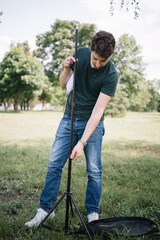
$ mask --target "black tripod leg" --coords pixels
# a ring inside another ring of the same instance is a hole
[[[71,198],[70,193],[68,192],[66,192],[67,197],[66,200],[66,211],[65,226],[65,233],[67,234],[71,233],[69,231],[69,209]]]
[[[66,193],[63,194],[63,195],[55,205],[49,212],[47,215],[39,225],[36,230],[36,231],[41,227],[43,227],[43,224],[54,210],[59,204],[63,199],[65,197]]]
[[[72,217],[74,216],[73,208],[71,198],[70,199],[70,205],[71,209]]]
[[[85,229],[87,234],[88,234],[89,239],[92,240],[92,238],[90,234],[84,221],[82,217],[76,204],[72,195],[71,193],[71,196],[70,196],[76,209],[79,216]]]

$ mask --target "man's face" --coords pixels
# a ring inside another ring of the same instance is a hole
[[[94,51],[92,51],[91,54],[91,67],[97,69],[99,69],[106,65],[110,58],[110,57],[106,59],[107,58],[104,58],[99,55]]]

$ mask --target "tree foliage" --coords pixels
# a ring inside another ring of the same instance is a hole
[[[67,99],[66,96],[66,90],[61,88],[61,87],[58,83],[57,86],[54,87],[53,93],[52,104],[54,104],[56,106],[65,106],[66,100]]]
[[[149,84],[146,80],[144,76],[145,65],[142,58],[141,47],[137,45],[136,41],[134,37],[127,34],[123,34],[118,40],[117,42],[115,51],[112,60],[117,68],[119,75],[119,83],[121,86],[121,91],[125,92],[128,99],[129,104],[128,105],[128,109],[134,111],[146,111],[152,97],[152,107],[153,105],[153,101],[156,105],[155,97],[153,100],[153,90],[151,90],[151,86]],[[121,104],[120,100],[119,103]]]
[[[151,96],[151,95],[148,89],[148,84],[146,81],[145,85],[143,82],[140,86],[140,91],[136,94],[134,93],[131,98],[130,103],[130,108],[128,108],[132,111],[145,111],[148,103],[149,103]]]
[[[89,46],[91,38],[95,32],[96,28],[94,24],[80,24],[79,22],[75,21],[66,21],[56,20],[54,24],[51,26],[51,30],[42,34],[38,35],[37,38],[36,43],[38,47],[36,51],[34,51],[34,55],[40,59],[43,63],[45,67],[45,71],[51,82],[57,81],[61,72],[63,65],[64,59],[68,56],[73,54],[75,45],[75,29],[77,24],[79,25],[78,44],[78,46]]]
[[[105,115],[110,115],[112,117],[123,117],[126,113],[128,105],[129,107],[129,102],[127,96],[127,95],[122,89],[122,88],[121,84],[118,84],[117,87],[115,95],[111,100],[108,105],[105,111]]]
[[[124,9],[128,12],[129,10],[133,9],[134,13],[134,19],[137,19],[139,16],[141,10],[140,5],[140,0],[122,0],[118,1],[118,4],[116,0],[110,0],[110,8],[109,10],[112,16],[114,13],[114,11],[116,7],[116,5],[119,5],[120,3],[120,8],[123,9]]]
[[[153,111],[157,110],[157,111],[159,110],[160,112],[160,105],[159,107],[160,99],[160,79],[153,79],[152,81],[148,81],[148,90],[149,92],[151,97],[150,97],[149,101],[145,110],[148,111]]]
[[[158,102],[157,111],[160,112],[160,100],[158,100]]]
[[[33,99],[33,98],[41,93],[47,79],[43,71],[43,65],[37,61],[37,59],[31,56],[29,52],[29,47],[27,43],[22,44],[17,44],[17,46],[11,45],[11,49],[6,55],[0,64],[0,101],[6,105],[9,101],[13,100],[14,105],[14,109],[17,110],[18,108],[18,104],[22,105],[26,102],[28,108],[29,106],[29,101]]]
[[[46,85],[47,86],[43,87],[42,93],[38,96],[38,100],[42,102],[42,103],[44,107],[45,103],[50,103],[52,101],[53,95],[53,87],[52,87],[50,82],[48,81],[47,80]]]
[[[141,54],[141,47],[137,45],[136,41],[134,37],[127,34],[123,34],[118,40],[116,46],[116,47],[112,60],[118,70],[119,76],[119,82],[122,86],[123,90],[127,95],[127,97],[131,100],[130,103],[131,105],[132,101],[132,97],[134,94],[134,96],[138,94],[141,90],[141,83],[144,83],[145,79],[144,78],[144,68],[145,64],[143,62]]]

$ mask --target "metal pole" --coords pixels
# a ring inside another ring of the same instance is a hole
[[[68,172],[67,189],[67,193],[70,193],[71,177],[72,159],[71,160],[70,156],[72,152],[73,144],[72,145],[73,137],[73,124],[74,116],[75,98],[75,86],[76,76],[75,78],[76,68],[77,62],[75,61],[74,65],[73,88],[72,96],[71,113],[71,122],[70,139],[69,157],[68,166]],[[69,208],[70,198],[70,194],[67,194],[66,205],[66,214],[65,225],[65,229],[66,233],[68,233],[68,229],[69,215]],[[76,26],[75,39],[75,60],[77,60],[77,50],[78,32],[78,25]]]

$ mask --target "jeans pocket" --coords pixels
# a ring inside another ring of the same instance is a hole
[[[66,120],[70,120],[71,118],[71,116],[66,114],[64,114],[62,119]]]

